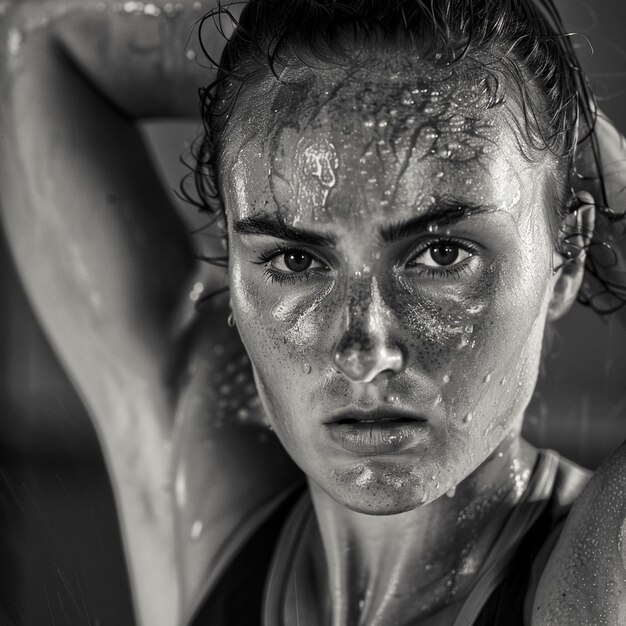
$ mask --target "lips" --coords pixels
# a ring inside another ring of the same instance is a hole
[[[333,415],[326,423],[327,425],[336,424],[358,424],[362,423],[369,424],[407,423],[416,422],[425,422],[425,418],[414,413],[402,410],[377,409],[368,411],[356,409],[348,409]]]
[[[400,410],[380,410],[366,411],[350,409],[333,415],[324,425],[325,430],[331,440],[345,451],[360,455],[373,455],[390,454],[411,448],[427,433],[428,423],[425,418],[411,412]]]

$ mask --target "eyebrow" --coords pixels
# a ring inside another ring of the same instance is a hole
[[[265,235],[280,239],[293,241],[316,246],[334,246],[336,242],[335,237],[329,234],[317,233],[300,229],[286,225],[283,221],[268,218],[258,217],[249,217],[235,222],[234,227],[235,232],[245,235]]]
[[[387,244],[396,242],[424,232],[433,227],[448,226],[473,216],[492,211],[489,207],[474,205],[450,199],[445,199],[437,201],[427,209],[416,217],[396,222],[382,228],[379,233],[381,241]]]
[[[444,199],[436,202],[418,216],[393,223],[380,229],[379,234],[380,240],[386,244],[393,243],[427,231],[429,227],[436,227],[447,226],[472,216],[487,212],[490,208],[473,205],[449,199]],[[313,232],[289,226],[279,219],[260,217],[249,217],[234,222],[234,229],[238,234],[247,235],[260,235],[322,247],[331,247],[336,245],[336,238],[330,234]]]

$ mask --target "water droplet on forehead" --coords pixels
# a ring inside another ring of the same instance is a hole
[[[402,93],[401,100],[402,104],[406,106],[410,106],[415,104],[413,96],[409,90],[405,89]]]
[[[471,423],[473,419],[473,415],[471,411],[464,416],[463,421],[466,425],[467,424]]]
[[[306,361],[303,365],[303,370],[305,374],[310,374],[312,369],[310,364],[307,362]]]
[[[442,380],[444,384],[448,384],[450,381],[450,375],[446,374],[445,374],[442,379]]]

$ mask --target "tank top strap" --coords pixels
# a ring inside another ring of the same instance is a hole
[[[452,626],[475,626],[485,606],[511,570],[514,557],[520,545],[547,507],[552,495],[559,466],[559,455],[549,450],[540,450],[534,470],[526,489],[520,500],[507,519],[490,552],[478,573],[476,582],[467,597]]]

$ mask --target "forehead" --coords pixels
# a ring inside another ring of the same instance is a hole
[[[374,206],[379,210],[389,206],[416,211],[438,196],[461,196],[470,204],[511,202],[520,192],[519,172],[529,167],[516,144],[509,111],[498,102],[495,83],[490,78],[468,67],[436,67],[416,63],[380,68],[310,68],[284,73],[281,82],[269,79],[244,96],[246,103],[257,102],[254,107],[239,106],[230,126],[222,170],[224,186],[235,191],[231,196],[238,208],[278,210],[286,221],[298,221],[305,216],[319,217],[331,210],[329,218],[339,214],[332,198],[350,215]]]

